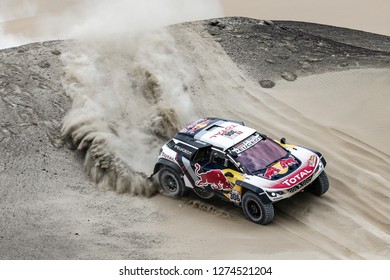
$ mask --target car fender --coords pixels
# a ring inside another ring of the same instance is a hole
[[[300,147],[307,150],[308,150],[312,152],[318,156],[322,163],[324,168],[326,167],[327,163],[323,155],[319,152],[315,150],[311,149],[301,146]]]
[[[178,172],[178,174],[182,175],[183,173],[180,167],[175,163],[164,158],[159,158],[156,164],[155,163],[153,174],[149,176],[151,177],[158,173],[160,169],[164,166],[167,166],[173,169]]]
[[[238,181],[237,179],[236,184],[240,186],[244,189],[249,190],[257,194],[263,203],[267,204],[272,202],[269,198],[268,196],[263,189],[260,188],[246,182],[239,180]]]

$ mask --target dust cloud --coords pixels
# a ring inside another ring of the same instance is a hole
[[[152,30],[165,26],[187,21],[191,21],[223,16],[223,10],[218,0],[163,0],[146,0],[142,1],[132,0],[102,0],[98,1],[88,0],[50,0],[3,0],[0,4],[0,49],[38,41],[43,41],[63,39],[78,39],[110,37],[112,34],[131,33],[135,34],[141,31]]]
[[[102,189],[113,189],[120,193],[127,192],[132,194],[149,196],[156,192],[156,186],[147,178],[152,172],[161,145],[182,126],[196,117],[189,97],[187,84],[192,78],[192,69],[184,63],[176,47],[174,38],[163,26],[168,23],[183,19],[185,12],[191,10],[191,5],[187,5],[182,13],[183,2],[189,3],[194,1],[170,1],[170,5],[165,2],[162,8],[160,1],[147,1],[150,5],[133,1],[126,1],[135,4],[127,8],[131,13],[144,16],[144,18],[137,17],[128,19],[129,15],[118,5],[109,5],[107,11],[114,20],[111,26],[106,26],[99,32],[92,32],[85,26],[99,26],[92,23],[83,25],[88,35],[84,39],[73,42],[72,51],[61,55],[65,73],[62,83],[66,92],[73,100],[72,108],[64,120],[62,131],[64,137],[70,136],[77,145],[79,149],[85,151],[85,170]],[[149,18],[146,8],[150,8],[152,13],[158,7],[160,16],[156,14]],[[108,35],[112,30],[125,31],[123,25],[128,26],[127,32]],[[210,9],[204,16],[210,16]],[[94,16],[99,19],[99,12]],[[192,5],[196,15],[196,7]]]

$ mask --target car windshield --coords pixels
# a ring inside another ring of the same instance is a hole
[[[282,158],[283,158],[287,155],[287,151],[279,145],[270,139],[266,138],[258,142],[249,148],[239,153],[237,158],[241,163],[250,173],[254,173],[263,169],[267,167],[271,164]]]

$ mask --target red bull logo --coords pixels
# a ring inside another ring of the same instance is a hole
[[[267,168],[263,176],[264,178],[269,179],[273,179],[271,178],[279,174],[281,170],[273,166],[272,166],[268,168]]]
[[[211,120],[203,118],[203,119],[198,120],[191,124],[179,131],[183,133],[188,133],[193,134],[197,132],[199,130],[205,127],[209,124]]]
[[[208,185],[210,185],[213,189],[218,190],[225,190],[229,191],[233,188],[231,184],[227,179],[221,170],[216,169],[208,171],[203,173],[199,173],[200,168],[200,164],[195,164],[195,172],[199,179],[199,180],[195,182],[196,186],[199,187],[203,188]]]
[[[270,167],[268,167],[263,175],[263,177],[267,179],[271,179],[275,176],[279,174],[283,174],[287,172],[289,167],[293,165],[298,163],[294,157],[288,157],[288,158],[280,160],[278,163]]]
[[[288,167],[298,163],[295,158],[291,157],[288,157],[288,158],[280,160],[279,164],[281,165],[282,169],[288,168]]]

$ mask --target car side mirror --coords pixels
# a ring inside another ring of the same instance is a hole
[[[280,143],[284,145],[285,143],[286,145],[286,137],[285,139],[284,137],[280,139]]]
[[[227,172],[223,174],[227,177],[234,177],[234,176],[231,172]]]

